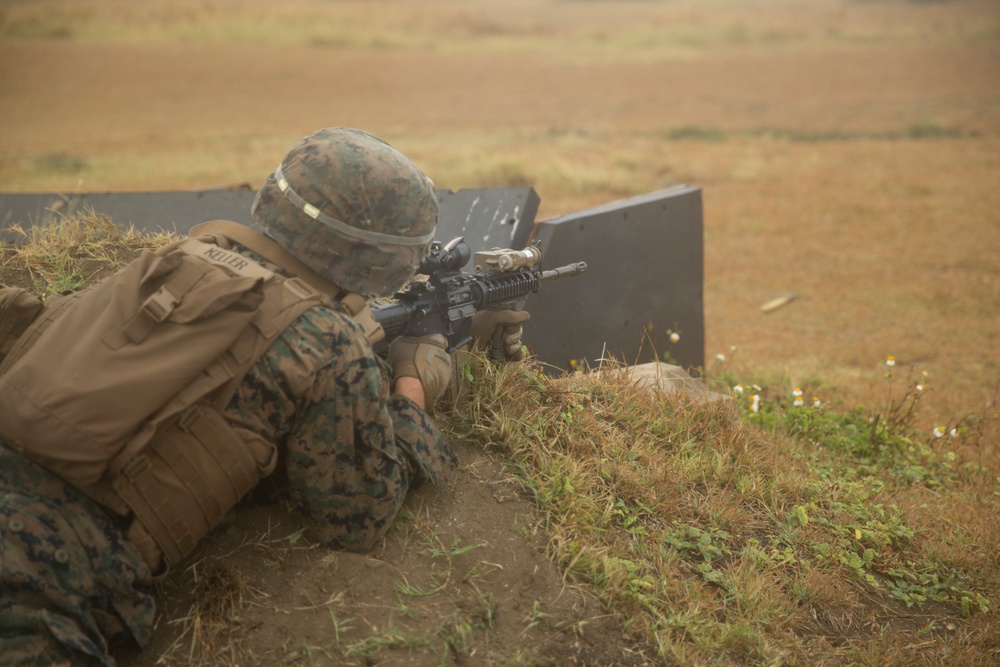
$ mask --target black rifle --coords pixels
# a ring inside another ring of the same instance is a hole
[[[470,342],[472,315],[479,310],[521,307],[528,294],[539,291],[543,282],[582,273],[587,269],[586,263],[580,262],[545,271],[538,267],[542,254],[536,245],[523,250],[499,249],[475,253],[473,263],[476,273],[468,273],[461,270],[468,262],[472,252],[461,236],[443,246],[437,242],[432,245],[430,252],[421,262],[417,273],[428,276],[427,280],[412,282],[394,295],[395,302],[373,308],[374,316],[385,332],[384,345],[401,335],[422,336],[438,333],[447,337],[450,353]],[[496,359],[499,349],[499,339],[494,339],[493,354]]]

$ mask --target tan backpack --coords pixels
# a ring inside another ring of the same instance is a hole
[[[0,362],[0,437],[119,514],[135,516],[128,534],[155,573],[182,560],[246,493],[275,468],[277,456],[274,444],[251,432],[230,426],[221,414],[243,376],[280,333],[308,309],[330,300],[299,277],[287,279],[227,248],[224,237],[188,238],[144,254],[119,272],[89,289],[48,302]]]

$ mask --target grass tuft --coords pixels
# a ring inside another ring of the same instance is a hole
[[[119,227],[106,215],[85,211],[66,216],[55,215],[45,224],[32,226],[26,231],[19,226],[11,229],[20,238],[18,243],[3,244],[0,260],[0,284],[30,288],[40,297],[81,288],[113,273],[138,256],[142,249],[163,245],[171,239],[169,234],[148,235],[131,227]]]
[[[917,484],[925,492],[962,495],[956,477],[946,474],[948,460],[916,447],[905,409],[893,404],[882,412],[898,416],[859,430],[857,414],[796,408],[747,411],[742,400],[706,400],[639,389],[615,371],[551,379],[529,363],[498,368],[473,361],[474,395],[467,409],[450,424],[456,436],[474,440],[505,458],[534,496],[549,535],[552,555],[569,574],[590,584],[626,627],[660,647],[661,657],[687,663],[727,662],[758,664],[809,661],[821,654],[831,662],[859,660],[887,635],[899,642],[915,642],[914,623],[964,623],[989,627],[997,576],[940,549],[920,515],[908,506],[907,491]],[[864,616],[877,617],[877,632],[855,625]],[[925,650],[931,655],[942,646],[930,641]],[[914,466],[930,472],[915,479]],[[998,544],[995,528],[987,544]],[[986,553],[977,566],[987,567]]]

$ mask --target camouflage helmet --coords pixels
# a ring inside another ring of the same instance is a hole
[[[264,232],[310,268],[343,289],[366,295],[390,295],[411,278],[428,250],[437,223],[438,209],[432,181],[405,156],[377,137],[353,128],[327,128],[309,135],[293,147],[258,192],[252,208],[253,217]]]

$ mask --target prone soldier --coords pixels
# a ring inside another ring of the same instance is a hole
[[[438,220],[433,184],[409,159],[376,137],[352,128],[327,128],[296,143],[258,192],[251,212],[262,234],[234,223],[207,223],[192,229],[191,237],[137,260],[138,269],[123,269],[103,297],[100,285],[78,296],[51,298],[0,366],[0,665],[114,665],[114,648],[124,642],[147,645],[155,616],[149,584],[187,556],[203,536],[262,478],[275,478],[315,539],[332,548],[369,551],[388,529],[410,488],[421,483],[444,484],[456,464],[455,453],[428,413],[447,391],[455,368],[442,335],[403,336],[391,341],[386,361],[372,351],[381,330],[367,306],[369,296],[390,295],[410,279],[430,246]],[[488,340],[501,331],[508,357],[520,357],[520,326],[527,312],[487,311],[472,326],[477,338]],[[79,322],[96,323],[93,335],[81,334]],[[129,379],[129,364],[146,364]]]

